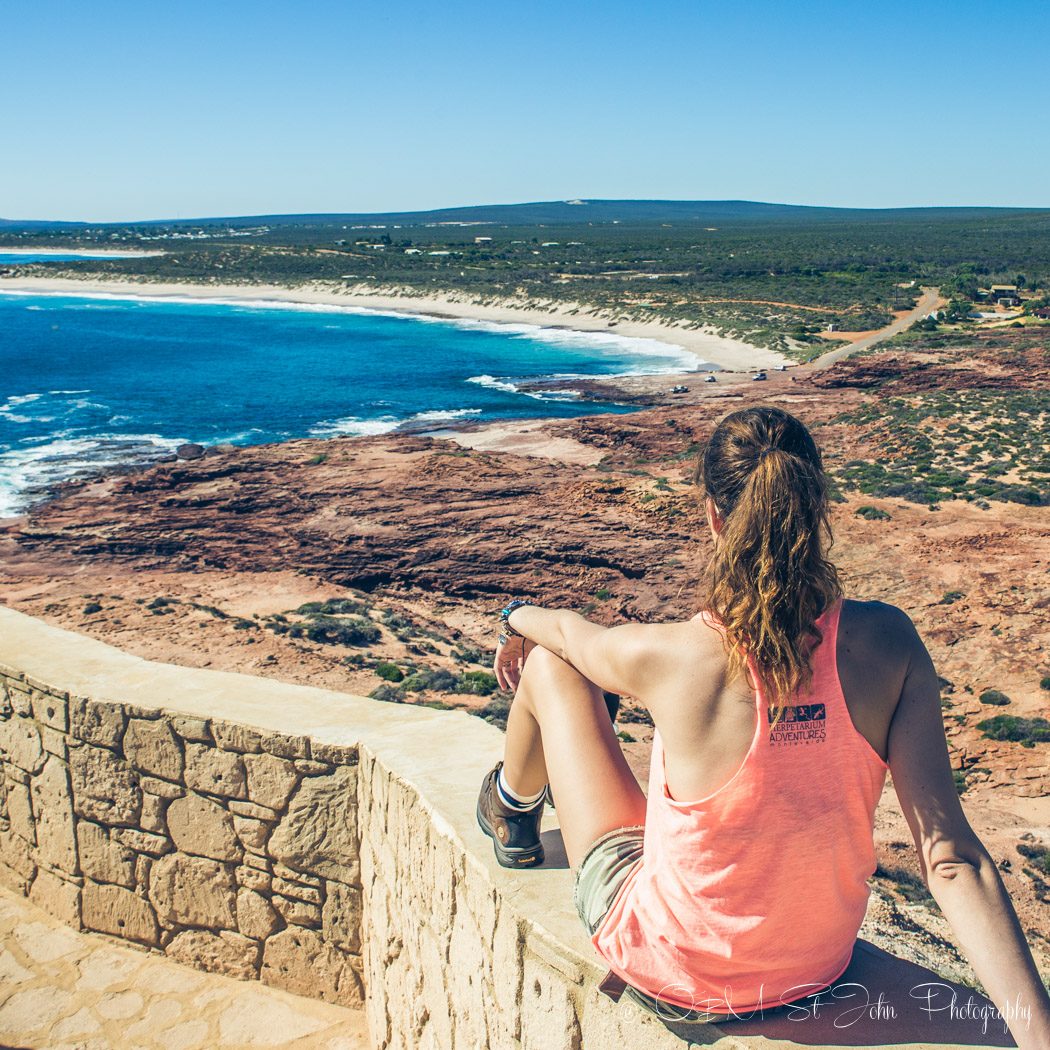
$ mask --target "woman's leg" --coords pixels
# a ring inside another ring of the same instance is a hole
[[[523,796],[533,795],[549,782],[555,798],[566,852],[571,866],[577,867],[594,841],[602,835],[617,828],[644,825],[646,800],[624,757],[600,689],[550,651],[537,647],[528,656],[509,716],[503,773],[509,787]]]

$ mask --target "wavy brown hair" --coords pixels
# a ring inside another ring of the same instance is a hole
[[[791,696],[809,683],[811,672],[809,656],[821,637],[815,621],[842,593],[838,572],[826,555],[832,543],[826,480],[821,455],[807,428],[795,417],[777,408],[759,407],[731,413],[717,426],[698,462],[696,481],[716,506],[723,523],[708,570],[703,604],[724,626],[731,678],[747,670],[747,658],[776,719]]]

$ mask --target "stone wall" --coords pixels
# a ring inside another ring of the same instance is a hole
[[[252,979],[347,1006],[362,1003],[361,889],[356,832],[357,751],[219,721],[74,696],[9,667],[0,669],[0,746],[5,770],[0,795],[0,879],[68,924],[158,949],[180,962],[243,979]]]
[[[527,877],[498,868],[473,819],[477,785],[502,748],[502,734],[478,719],[237,675],[154,664],[0,607],[0,880],[75,928],[135,944],[193,966],[352,1006],[364,1001],[375,1046],[560,1050],[609,1046],[682,1047],[683,1042],[625,1002],[618,1007],[595,990],[599,971],[571,904],[571,878],[554,842],[547,845],[554,864]]]

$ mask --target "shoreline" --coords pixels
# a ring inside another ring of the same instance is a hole
[[[47,295],[115,296],[268,301],[309,306],[336,306],[453,321],[466,320],[510,325],[521,324],[593,334],[613,335],[629,339],[647,339],[687,351],[704,363],[726,371],[746,372],[794,363],[779,353],[711,332],[649,322],[610,322],[607,317],[567,305],[545,310],[518,306],[512,303],[480,304],[445,296],[408,296],[360,291],[351,286],[345,289],[319,282],[295,288],[273,285],[234,285],[157,282],[143,280],[85,279],[28,276],[0,278],[0,292]]]

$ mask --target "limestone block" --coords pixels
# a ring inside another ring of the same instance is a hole
[[[251,889],[242,888],[238,891],[236,907],[238,927],[241,933],[248,937],[263,941],[282,926],[281,918],[268,899]]]
[[[40,732],[42,745],[45,751],[66,761],[68,749],[65,734],[49,726],[40,726]]]
[[[135,870],[134,875],[136,889],[144,894],[147,892],[149,883],[149,875],[155,858],[137,853],[135,856],[134,866]]]
[[[250,889],[268,893],[270,889],[271,878],[269,874],[252,867],[240,866],[235,869],[236,878],[238,885]]]
[[[233,822],[234,830],[241,844],[248,850],[264,851],[272,826],[266,822],[238,816],[233,816]]]
[[[77,824],[76,831],[79,850],[80,867],[85,875],[98,882],[109,883],[130,888],[135,884],[134,864],[135,856],[131,851],[110,837],[107,829],[88,821],[80,820]]]
[[[355,879],[348,876],[348,870],[357,864],[358,848],[356,829],[356,768],[340,766],[329,776],[304,779],[291,799],[287,813],[275,829],[270,839],[269,852],[271,856],[293,868],[314,873],[339,881],[351,882]]]
[[[122,706],[97,702],[82,698],[71,698],[69,709],[71,736],[88,743],[113,749],[118,748],[124,732],[126,717]]]
[[[222,722],[212,722],[212,732],[217,745],[222,749],[244,753],[259,753],[262,749],[262,731],[239,724]]]
[[[319,905],[322,900],[322,894],[319,889],[286,879],[275,875],[272,881],[272,887],[274,892],[298,901]]]
[[[64,696],[60,697],[49,692],[33,689],[30,693],[31,706],[33,719],[62,733],[67,732],[69,727],[68,712],[68,701]]]
[[[18,685],[12,682],[8,687],[9,698],[13,712],[20,717],[31,717],[32,713],[32,706],[29,692],[24,685]]]
[[[260,978],[268,984],[296,994],[306,995],[344,1006],[359,1006],[363,1000],[363,991],[360,977],[349,956],[323,941],[317,933],[303,929],[287,929],[268,938],[264,947]]]
[[[212,743],[212,737],[208,720],[186,716],[177,715],[171,717],[171,723],[174,730],[184,740],[201,743]]]
[[[66,881],[53,872],[39,867],[29,892],[30,901],[63,923],[76,929],[80,929],[80,889],[76,884]]]
[[[248,784],[248,798],[254,802],[275,810],[283,810],[299,778],[293,762],[265,753],[256,755],[247,755],[244,761],[247,768]]]
[[[269,808],[255,803],[238,800],[230,800],[228,807],[231,812],[237,815],[259,820],[265,820],[273,823],[280,819],[280,814]]]
[[[229,868],[211,860],[175,853],[164,857],[153,864],[149,879],[149,898],[155,906],[159,920],[167,926],[197,926],[230,930],[236,930],[235,905],[236,884]]]
[[[278,895],[272,898],[273,905],[288,925],[314,929],[322,927],[322,913],[320,905],[301,901]]]
[[[332,767],[327,763],[306,759],[295,760],[296,769],[305,776],[313,776],[330,773]]]
[[[273,865],[273,874],[287,880],[319,890],[323,890],[325,879],[298,871],[278,862]]]
[[[359,752],[356,746],[329,744],[317,741],[311,741],[311,758],[334,765],[358,765]]]
[[[167,826],[177,849],[187,853],[222,861],[240,861],[242,854],[242,849],[235,834],[232,817],[222,806],[211,800],[195,794],[188,794],[171,802],[167,815]]]
[[[159,942],[159,929],[156,916],[150,903],[128,889],[117,886],[97,883],[89,879],[85,884],[82,893],[82,921],[86,928],[150,946],[156,946]]]
[[[2,671],[0,671],[0,718],[6,718],[11,716],[13,709],[7,679],[3,677]]]
[[[267,874],[272,871],[272,863],[269,858],[246,852],[243,859],[244,864]]]
[[[153,856],[159,856],[171,851],[172,847],[171,841],[166,836],[131,828],[117,828],[112,833],[115,838],[124,845],[139,853],[143,853]]]
[[[141,771],[171,781],[179,781],[182,776],[184,760],[179,741],[167,720],[163,719],[146,720],[134,718],[129,721],[124,737],[123,750],[128,761]]]
[[[326,887],[326,896],[322,911],[322,933],[325,941],[347,952],[357,954],[361,949],[362,889],[330,881]]]
[[[122,759],[103,747],[83,746],[71,750],[69,764],[73,789],[74,807],[77,815],[103,824],[116,825],[135,825],[138,821],[142,803],[137,776]]]
[[[311,752],[311,740],[305,736],[283,734],[267,732],[262,735],[262,750],[275,756],[291,760],[298,759],[307,759]]]
[[[522,1021],[521,1032],[521,1050],[546,1050],[551,1046],[578,1048],[582,1046],[582,1035],[575,1005],[563,978],[534,957],[527,956],[525,960],[521,1002]]]
[[[246,778],[243,760],[239,754],[196,743],[188,743],[186,747],[186,763],[184,777],[186,786],[205,793],[229,798],[247,799]]]
[[[23,896],[28,896],[32,880],[36,872],[35,867],[26,855],[22,857],[23,863],[27,866],[25,870],[21,870],[6,863],[3,857],[2,849],[0,849],[0,885],[4,886]]]
[[[27,772],[35,774],[43,767],[45,755],[38,727],[29,719],[15,715],[0,722],[0,753],[6,761]]]
[[[147,831],[158,834],[166,834],[165,813],[168,801],[156,795],[144,793],[140,821],[142,828]]]
[[[35,831],[30,800],[30,790],[28,784],[18,781],[8,781],[6,785],[6,801],[10,830],[22,838],[29,844],[35,844],[36,840]]]
[[[8,828],[7,830],[0,830],[0,859],[10,867],[17,871],[22,877],[31,878],[36,866],[25,840],[15,834]]]
[[[62,871],[74,874],[78,873],[76,844],[69,774],[67,766],[55,756],[49,756],[43,770],[31,783],[32,806],[35,819],[38,856],[49,865]]]
[[[259,944],[236,933],[224,931],[217,934],[202,930],[191,930],[178,933],[165,948],[165,953],[170,957],[189,966],[243,980],[253,980],[258,974]]]
[[[172,799],[177,798],[184,794],[184,790],[181,785],[151,777],[142,777],[140,782],[143,792],[165,799]]]

